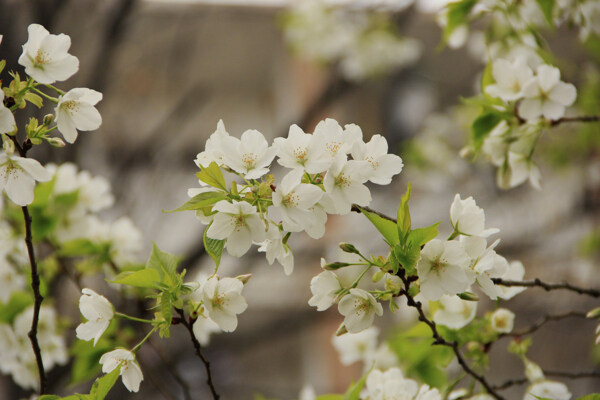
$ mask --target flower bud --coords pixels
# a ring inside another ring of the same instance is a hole
[[[543,381],[545,378],[542,369],[535,363],[525,358],[525,374],[528,380],[532,383]]]
[[[491,326],[494,331],[501,333],[508,333],[512,331],[514,325],[514,321],[515,315],[510,310],[503,308],[499,308],[491,314],[490,319]]]
[[[8,155],[9,155],[13,154],[15,150],[15,146],[13,141],[6,135],[2,133],[3,148]]]
[[[55,137],[50,137],[46,138],[47,142],[54,147],[60,148],[65,147],[66,144],[65,143],[62,139]]]
[[[340,336],[345,334],[348,333],[348,332],[343,322],[339,327],[335,334],[335,336]]]
[[[48,114],[44,116],[43,121],[43,125],[48,126],[54,122],[55,116],[52,114]]]
[[[479,297],[474,293],[470,292],[463,292],[458,294],[458,297],[462,299],[462,300],[471,301],[479,301]]]
[[[599,318],[600,316],[600,307],[598,307],[591,310],[586,314],[586,318]]]
[[[236,279],[240,280],[244,285],[249,281],[252,276],[252,274],[244,274],[236,277]]]
[[[334,263],[330,263],[322,265],[322,268],[326,270],[335,270],[351,265],[351,264],[343,262],[332,262]]]
[[[349,253],[360,254],[358,250],[357,250],[355,246],[349,243],[347,243],[343,242],[339,244],[340,249],[345,252]]]

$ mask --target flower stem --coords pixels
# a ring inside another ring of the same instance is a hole
[[[35,92],[49,100],[56,104],[58,103],[58,99],[55,98],[48,95],[34,87],[30,88]]]
[[[155,326],[134,348],[132,348],[131,352],[134,353],[136,353],[139,349],[150,337],[158,328],[158,326]]]
[[[119,312],[115,312],[114,315],[122,318],[125,319],[138,322],[146,323],[150,323],[154,322],[152,320],[144,319],[139,318],[127,315]]]

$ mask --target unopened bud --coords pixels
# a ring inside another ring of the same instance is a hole
[[[335,270],[351,265],[351,264],[343,262],[332,262],[334,263],[330,263],[323,265],[322,264],[322,268],[326,270]]]
[[[540,366],[533,362],[528,359],[525,359],[525,374],[528,380],[532,383],[536,383],[545,380],[544,374]]]
[[[599,318],[600,316],[600,307],[598,307],[591,310],[586,314],[586,318]]]
[[[473,341],[469,341],[471,342],[466,343],[466,347],[467,351],[472,352],[477,351],[481,349],[481,344],[477,342]]]
[[[340,249],[345,252],[349,253],[360,254],[358,250],[357,250],[355,246],[349,243],[347,243],[343,242],[339,244]]]
[[[49,125],[53,123],[55,116],[52,114],[48,114],[44,116],[43,121],[43,125],[49,126]]]
[[[2,133],[3,148],[8,155],[12,155],[15,151],[15,147],[14,143],[7,135],[3,134]]]
[[[379,270],[373,274],[372,278],[372,282],[376,283],[377,282],[384,276],[385,272],[381,270]]]
[[[458,294],[458,297],[462,299],[462,300],[471,301],[479,301],[479,297],[475,294],[471,292],[463,292]]]
[[[248,281],[249,281],[252,276],[252,274],[243,274],[245,275],[240,275],[235,278],[239,280],[245,285]]]
[[[459,156],[463,158],[466,158],[472,156],[474,153],[473,148],[468,146],[463,148],[459,151]]]
[[[66,144],[65,143],[62,139],[55,137],[48,137],[50,138],[46,138],[47,142],[54,147],[60,148],[65,147]]]
[[[335,334],[336,336],[340,336],[345,334],[349,332],[347,330],[344,323],[342,323],[337,330]]]

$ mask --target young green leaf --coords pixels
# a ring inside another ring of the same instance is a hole
[[[410,198],[411,190],[411,184],[409,183],[407,187],[406,193],[402,196],[400,204],[397,213],[397,228],[399,237],[401,243],[406,241],[411,228],[411,220],[408,202],[409,202]]]
[[[132,272],[124,272],[118,275],[115,279],[109,282],[143,288],[151,288],[155,289],[158,288],[158,285],[162,280],[161,276],[158,271],[154,269],[150,269],[146,268],[138,271]]]
[[[555,0],[536,0],[537,3],[543,13],[544,16],[549,25],[553,27],[554,26],[553,17],[553,12],[555,5]]]
[[[146,265],[146,269],[155,270],[160,275],[160,282],[169,287],[171,287],[178,282],[176,270],[179,262],[179,258],[169,253],[161,251],[155,243],[153,243],[153,249],[150,257]]]
[[[211,162],[208,167],[201,167],[201,171],[196,174],[197,178],[211,186],[222,190],[227,191],[226,183],[223,175],[219,167],[215,162]]]
[[[396,223],[390,220],[384,218],[374,213],[365,210],[359,207],[362,213],[375,227],[382,235],[387,243],[393,246],[399,242],[398,229]]]
[[[477,154],[482,145],[484,140],[491,131],[502,119],[501,115],[497,113],[493,112],[486,112],[477,117],[473,123],[471,127],[471,138],[474,150]]]
[[[447,23],[445,27],[443,35],[444,40],[446,43],[455,29],[462,25],[467,24],[467,18],[469,14],[477,2],[477,0],[462,0],[448,4],[447,19]]]
[[[344,395],[343,400],[360,400],[360,394],[366,382],[367,377],[370,371],[370,370],[366,373],[365,373],[359,381],[352,385]]]
[[[90,393],[94,400],[104,400],[108,393],[112,388],[116,382],[119,376],[121,367],[120,365],[109,373],[100,378],[96,379],[96,380],[92,386]]]
[[[181,206],[173,210],[164,211],[162,212],[169,213],[190,210],[198,210],[203,209],[214,204],[219,201],[227,198],[224,192],[204,192],[206,193],[201,193],[195,196],[189,200]]]
[[[225,244],[225,240],[219,240],[210,238],[207,236],[207,232],[210,225],[205,230],[203,236],[203,244],[206,251],[213,260],[218,268],[221,257]]]

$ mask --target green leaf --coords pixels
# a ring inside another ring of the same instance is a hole
[[[409,182],[407,189],[405,193],[402,197],[397,213],[397,224],[398,234],[401,242],[406,240],[411,228],[411,220],[408,202],[409,202],[411,191],[411,185]]]
[[[399,264],[401,264],[409,276],[415,274],[415,268],[418,261],[420,257],[420,246],[416,245],[405,244],[403,245],[399,244],[394,247],[394,254]],[[395,275],[398,271],[399,267],[398,263],[392,266]]]
[[[39,108],[43,107],[43,98],[38,95],[32,92],[27,92],[29,93],[25,94],[24,99],[28,101],[33,104]]]
[[[181,206],[173,210],[164,211],[162,212],[169,213],[190,210],[200,210],[212,205],[218,201],[223,200],[227,198],[226,194],[222,192],[204,192],[206,193],[201,193],[195,196],[189,200]]]
[[[476,118],[471,127],[471,138],[475,152],[477,153],[481,147],[484,140],[491,131],[497,124],[501,122],[502,118],[498,113],[493,112],[489,112],[482,114],[477,118]]]
[[[586,395],[583,396],[578,398],[577,400],[600,400],[600,394],[598,393],[595,393]]]
[[[120,365],[109,373],[100,378],[97,379],[92,386],[90,393],[94,400],[104,400],[108,393],[112,388],[116,382],[120,374],[121,365]]]
[[[486,66],[482,74],[481,83],[481,89],[483,94],[487,97],[491,97],[486,93],[485,88],[496,81],[493,77],[492,70],[492,63],[490,60],[486,65]]]
[[[146,265],[146,269],[154,270],[157,271],[160,277],[160,282],[171,288],[178,280],[176,270],[179,262],[179,258],[167,252],[162,252],[154,242],[153,244],[153,249],[150,257]]]
[[[101,249],[88,239],[79,238],[81,239],[75,239],[61,244],[58,250],[58,254],[62,256],[67,256],[74,257],[88,255],[93,255],[99,253],[101,253]]]
[[[54,395],[43,395],[36,400],[61,400],[62,398],[60,396]]]
[[[339,394],[325,394],[317,397],[315,400],[343,400],[344,398],[344,396]]]
[[[422,228],[418,228],[410,231],[409,235],[407,240],[410,244],[415,245],[420,247],[438,236],[439,233],[438,228],[440,222],[432,225],[428,227]]]
[[[12,324],[17,315],[19,314],[34,302],[33,299],[29,293],[21,291],[13,292],[8,302],[5,304],[0,303],[0,322],[5,323]]]
[[[376,214],[359,207],[362,213],[375,227],[382,235],[388,244],[392,246],[399,243],[398,229],[396,223],[387,219],[383,218]]]
[[[477,0],[463,0],[448,4],[447,19],[447,23],[444,29],[443,38],[447,42],[454,30],[460,26],[467,23],[467,18],[469,14],[477,2]]]
[[[344,400],[360,400],[360,394],[366,382],[367,377],[370,371],[370,369],[368,372],[364,374],[362,378],[348,389],[348,391],[344,394],[343,399]]]
[[[555,0],[536,0],[537,3],[543,13],[546,20],[550,26],[554,27],[553,16],[553,12],[555,4]]]
[[[227,192],[226,184],[225,180],[221,171],[219,167],[215,162],[211,162],[208,167],[201,167],[201,171],[196,174],[197,178],[211,186],[222,190]]]
[[[132,272],[124,272],[119,274],[115,279],[109,282],[143,288],[158,288],[158,284],[163,281],[160,274],[156,269],[150,269],[146,268],[138,271]]]
[[[207,236],[207,232],[210,225],[205,229],[203,236],[203,244],[206,251],[213,260],[218,268],[221,257],[225,244],[225,240],[219,240],[210,238]]]

